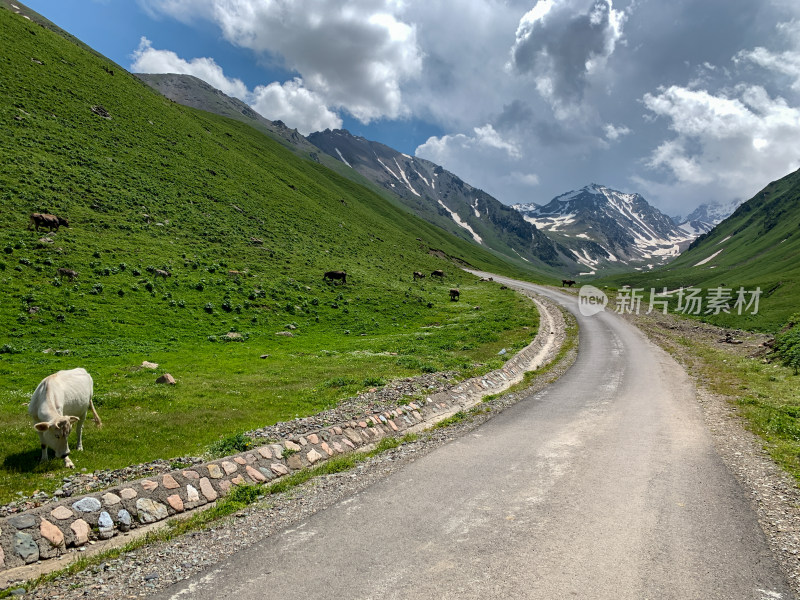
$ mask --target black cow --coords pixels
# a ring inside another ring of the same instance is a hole
[[[453,288],[449,290],[450,298],[451,301],[458,301],[460,297],[460,291],[457,289]]]
[[[562,279],[562,286],[563,288],[566,284],[567,287],[571,287],[577,282],[573,280],[568,280],[564,279],[563,281]]]
[[[444,274],[443,270],[434,270],[431,274],[431,276],[435,277],[444,278],[445,275]]]
[[[323,280],[331,280],[329,281],[341,280],[346,285],[346,271],[329,271],[324,273]]]
[[[413,279],[415,280],[425,278],[425,275],[422,273],[418,271],[414,271],[413,274]]]

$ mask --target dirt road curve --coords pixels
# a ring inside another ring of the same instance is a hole
[[[510,408],[475,431],[427,455],[357,495],[195,577],[152,597],[201,599],[328,598],[445,598],[714,599],[785,599],[793,597],[742,490],[715,453],[695,401],[688,377],[668,355],[648,342],[640,332],[613,314],[577,315],[581,329],[579,358],[558,382]],[[576,300],[551,291],[538,290],[577,312]]]

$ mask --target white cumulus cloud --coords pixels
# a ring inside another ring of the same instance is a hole
[[[296,128],[304,135],[327,128],[340,128],[343,120],[333,111],[327,107],[323,98],[318,94],[304,87],[303,79],[295,78],[282,84],[278,82],[257,86],[252,92],[241,80],[226,77],[221,67],[211,58],[204,57],[187,60],[180,58],[174,51],[154,49],[149,39],[142,37],[139,46],[132,56],[134,60],[131,66],[132,72],[149,73],[174,73],[192,75],[229,95],[237,98],[248,104],[261,115],[271,120],[281,120],[290,127]]]
[[[305,88],[301,79],[296,78],[283,84],[273,82],[268,85],[256,87],[252,95],[251,105],[256,111],[272,120],[282,120],[287,124],[297,128],[301,134],[305,135],[328,128],[335,129],[341,128],[342,120],[338,115],[327,108],[321,98],[315,93]]]
[[[193,75],[227,94],[246,102],[249,95],[247,87],[241,80],[228,78],[224,75],[223,70],[212,58],[203,57],[186,60],[179,57],[174,51],[153,49],[151,41],[142,36],[139,46],[132,54],[133,61],[131,68],[132,72],[157,74],[172,73]]]
[[[354,2],[323,2],[316,0],[146,0],[150,9],[186,21],[198,18],[211,20],[219,26],[225,39],[237,46],[249,49],[268,59],[278,59],[288,69],[300,74],[306,87],[324,99],[327,106],[342,107],[364,123],[383,117],[398,118],[408,114],[401,92],[402,83],[418,76],[422,66],[422,52],[418,46],[415,27],[403,21],[401,14],[404,4],[398,0],[358,0]]]
[[[800,108],[791,106],[782,97],[771,97],[764,88],[756,85],[740,84],[728,92],[713,94],[706,90],[696,90],[678,86],[671,86],[654,94],[645,94],[643,101],[646,108],[656,116],[667,120],[674,137],[661,143],[650,155],[646,165],[654,169],[664,169],[672,175],[679,185],[713,186],[730,194],[731,198],[749,197],[768,182],[779,178],[800,167]]]

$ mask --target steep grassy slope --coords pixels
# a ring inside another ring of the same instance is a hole
[[[800,293],[800,170],[770,184],[707,234],[700,236],[688,249],[669,265],[645,275],[628,275],[614,279],[614,283],[626,283],[633,286],[671,289],[694,286],[706,289],[721,286],[738,290],[741,286],[748,290],[762,289],[758,315],[721,314],[708,316],[709,320],[725,326],[771,330],[779,328],[797,308]]]
[[[536,316],[530,305],[510,292],[461,272],[447,257],[485,269],[510,270],[501,260],[404,212],[368,190],[311,161],[304,161],[250,126],[172,103],[115,65],[50,31],[0,8],[0,129],[0,285],[0,500],[16,491],[57,485],[46,478],[59,464],[35,466],[39,446],[24,407],[40,379],[58,369],[84,366],[94,375],[97,404],[106,427],[86,429],[86,451],[74,460],[79,468],[114,468],[133,462],[198,452],[218,437],[317,410],[391,377],[450,369],[465,375],[497,366],[499,349],[520,347],[535,333]],[[49,212],[68,218],[71,226],[52,233],[27,231],[30,212]],[[176,387],[155,386],[155,373],[137,368],[147,358],[179,379]],[[444,268],[446,281],[412,282],[411,273]],[[347,285],[322,282],[323,271],[346,269]],[[449,302],[448,288],[460,286],[462,302]],[[77,271],[74,281],[57,269]]]
[[[480,236],[483,249],[501,258],[503,262],[511,263],[524,272],[534,271],[534,276],[556,280],[566,273],[577,272],[578,265],[546,237],[528,224],[514,211],[480,190],[475,189],[441,167],[420,159],[411,158],[381,144],[353,136],[345,131],[329,131],[313,133],[307,139],[281,122],[268,120],[237,99],[230,97],[196,77],[179,74],[136,74],[140,79],[169,98],[184,105],[236,119],[249,124],[277,140],[298,155],[320,163],[343,176],[374,191],[396,206],[469,242],[476,241],[464,226],[474,228]],[[411,183],[401,181],[398,174],[390,175],[386,167],[387,163],[400,172],[404,169],[423,193],[411,190]],[[447,209],[435,200],[447,200]],[[461,224],[456,223],[450,211],[454,211]],[[482,208],[479,214],[474,207],[480,204]],[[429,180],[434,187],[422,184]]]

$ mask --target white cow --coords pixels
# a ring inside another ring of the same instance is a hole
[[[93,379],[83,367],[70,370],[62,370],[43,379],[34,392],[27,410],[34,421],[34,426],[40,437],[42,452],[42,461],[48,460],[48,447],[53,448],[56,458],[64,458],[66,468],[75,468],[69,457],[68,437],[71,431],[73,424],[77,423],[77,450],[82,450],[82,431],[89,407],[91,408],[95,422],[99,426],[103,425],[92,402],[93,390]]]

